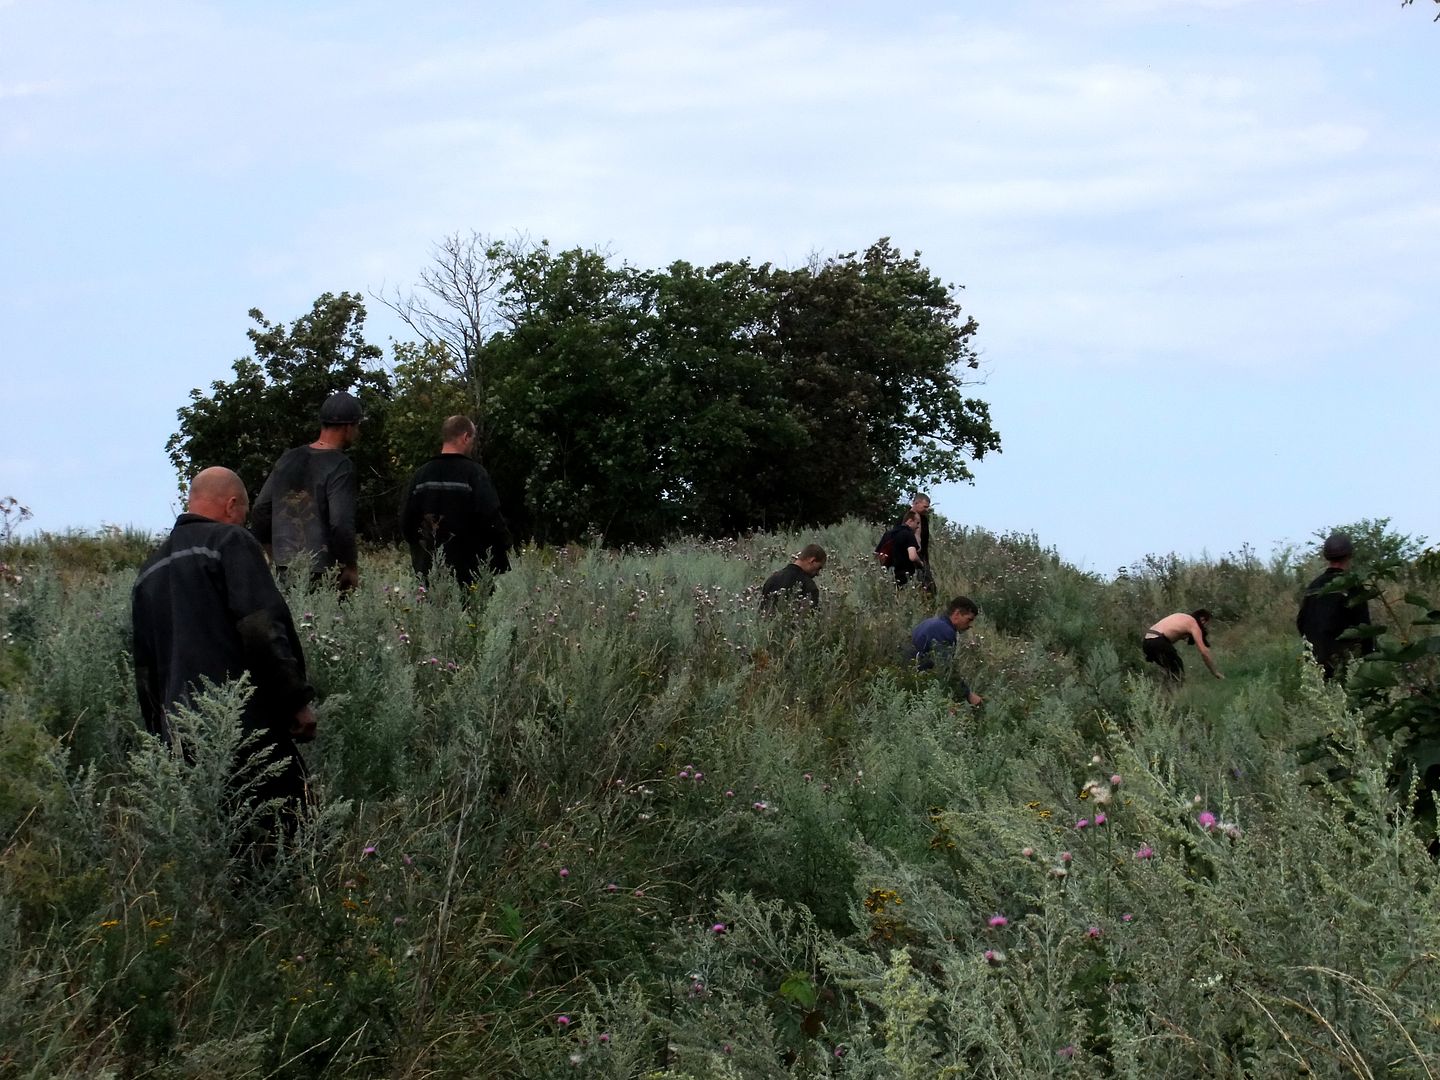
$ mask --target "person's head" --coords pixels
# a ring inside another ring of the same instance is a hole
[[[794,560],[795,565],[808,575],[814,577],[823,569],[827,560],[826,552],[820,545],[812,543],[803,548],[799,554]]]
[[[1354,557],[1354,547],[1352,539],[1348,534],[1341,532],[1335,532],[1326,539],[1322,546],[1322,554],[1326,561],[1332,565],[1347,568]]]
[[[968,629],[978,615],[978,606],[973,600],[964,596],[958,596],[951,600],[946,607],[945,614],[950,623],[958,630]]]
[[[903,519],[903,524],[909,527],[918,527],[921,523],[921,514],[917,511],[913,509],[906,513]]]
[[[912,494],[911,503],[911,509],[920,515],[928,512],[931,505],[931,501],[929,496],[922,492],[916,492]]]
[[[1192,617],[1201,628],[1202,642],[1208,645],[1208,627],[1212,620],[1212,614],[1210,610],[1205,608],[1199,608],[1190,613]]]
[[[342,391],[330,395],[322,405],[319,414],[323,436],[345,447],[352,445],[358,438],[360,426],[364,419],[363,410],[358,400],[351,394]]]
[[[442,452],[465,454],[470,453],[476,434],[476,426],[467,416],[455,415],[447,418],[441,427]]]
[[[204,469],[192,479],[187,500],[187,510],[191,513],[227,524],[244,525],[249,507],[248,493],[239,476],[230,469],[216,466]]]

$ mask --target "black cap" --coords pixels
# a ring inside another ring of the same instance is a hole
[[[1329,561],[1335,562],[1354,556],[1354,545],[1348,534],[1337,532],[1330,535],[1324,542],[1322,549],[1323,557]]]
[[[328,397],[320,409],[319,418],[322,424],[333,425],[358,424],[364,420],[364,415],[359,401],[352,395],[346,392],[337,392]]]

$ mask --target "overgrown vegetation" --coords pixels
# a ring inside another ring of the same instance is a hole
[[[944,529],[934,540],[941,594],[972,594],[983,609],[955,664],[988,700],[977,712],[952,700],[950,674],[919,677],[896,663],[900,641],[925,612],[920,594],[899,596],[870,556],[873,527],[850,521],[811,535],[673,544],[661,550],[533,549],[490,591],[464,596],[448,581],[424,592],[392,553],[375,553],[352,600],[298,592],[290,598],[322,696],[320,739],[309,749],[319,816],[270,879],[237,881],[218,792],[234,746],[240,686],[217,693],[192,717],[194,762],[177,762],[140,734],[126,649],[129,585],[139,552],[95,560],[35,542],[0,551],[0,1072],[8,1076],[934,1077],[939,1076],[1432,1076],[1440,1063],[1440,884],[1389,741],[1369,721],[1400,698],[1379,687],[1352,701],[1305,662],[1292,623],[1299,590],[1316,567],[1244,551],[1207,564],[1154,557],[1110,583],[1071,569],[1033,537]],[[1138,634],[1159,615],[1204,604],[1217,613],[1212,643],[1229,678],[1166,692],[1139,663]],[[831,551],[817,617],[758,618],[758,583],[812,537]],[[1372,579],[1392,606],[1423,586],[1423,559]],[[1394,624],[1413,643],[1432,631]]]

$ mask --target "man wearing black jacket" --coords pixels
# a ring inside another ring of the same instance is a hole
[[[316,723],[302,649],[289,611],[274,582],[259,543],[243,526],[249,502],[242,480],[228,468],[202,470],[191,483],[186,512],[178,518],[168,538],[140,569],[131,593],[135,672],[140,708],[148,730],[180,751],[169,717],[209,683],[218,685],[248,675],[254,688],[240,718],[250,748],[246,761],[236,762],[236,778],[253,806],[277,798],[286,806],[282,826],[290,829],[305,795],[306,770],[295,743],[314,738]],[[278,773],[253,783],[260,768],[276,761],[282,765]]]
[[[420,467],[410,480],[401,517],[402,536],[409,543],[415,572],[427,580],[438,552],[463,587],[474,584],[483,565],[496,575],[510,570],[507,552],[512,543],[508,526],[501,512],[498,496],[486,470],[470,456],[477,430],[469,417],[449,416],[441,427],[442,452]]]
[[[1340,641],[1338,636],[1346,630],[1371,624],[1368,604],[1358,586],[1342,589],[1333,587],[1334,580],[1350,570],[1354,554],[1353,542],[1346,533],[1334,533],[1325,540],[1321,553],[1327,562],[1327,569],[1307,586],[1296,621],[1298,631],[1310,643],[1315,661],[1322,666],[1327,681],[1333,679],[1348,660],[1374,651],[1374,640],[1368,639]]]

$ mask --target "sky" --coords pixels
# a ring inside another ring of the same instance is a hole
[[[176,478],[163,449],[192,390],[225,378],[248,349],[249,308],[289,323],[324,292],[409,290],[440,238],[459,231],[603,248],[637,267],[746,258],[791,266],[888,238],[959,289],[984,362],[973,394],[989,402],[1004,451],[974,464],[975,483],[935,488],[937,510],[963,525],[1034,534],[1068,560],[1105,575],[1152,552],[1214,558],[1249,545],[1263,555],[1336,523],[1385,517],[1401,532],[1440,539],[1434,424],[1440,413],[1440,118],[1435,109],[1440,31],[1427,4],[1239,0],[1042,2],[676,4],[279,2],[0,0],[0,489],[34,511],[27,532],[126,526],[162,531],[178,509]],[[366,337],[383,346],[413,336],[372,299]]]

